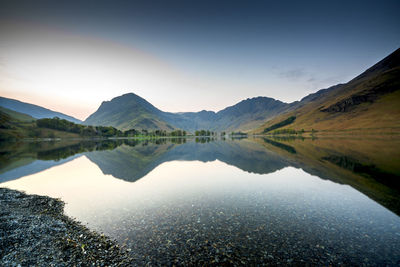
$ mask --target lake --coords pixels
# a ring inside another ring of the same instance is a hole
[[[400,139],[387,137],[353,138],[308,139],[288,138],[252,138],[236,139],[188,138],[145,140],[126,139],[95,141],[63,141],[0,143],[0,186],[58,198],[66,202],[65,213],[87,225],[91,229],[106,234],[127,248],[140,265],[206,264],[225,265],[289,264],[346,265],[400,265]]]

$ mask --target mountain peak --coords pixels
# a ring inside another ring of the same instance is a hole
[[[292,106],[290,110],[266,122],[254,132],[262,132],[266,129],[274,125],[278,125],[292,116],[296,116],[296,120],[288,126],[291,129],[300,129],[322,131],[332,131],[337,132],[345,130],[363,134],[364,130],[370,134],[376,130],[381,135],[384,131],[393,132],[400,128],[398,104],[400,100],[400,96],[399,92],[400,86],[400,49],[398,49],[353,79],[344,84],[339,84],[306,96],[299,102]]]
[[[142,98],[136,94],[132,92],[128,92],[130,93],[126,93],[120,96],[114,98],[132,97],[135,97]]]
[[[109,101],[105,101],[105,102],[120,101],[125,101],[138,99],[143,100],[145,99],[131,92],[130,93],[126,93],[122,95],[118,96],[117,96],[113,98]]]
[[[365,77],[368,77],[374,74],[377,74],[382,73],[386,71],[400,66],[400,47],[389,55],[374,65],[361,74],[352,80],[359,80]]]
[[[202,110],[198,112],[182,112],[176,113],[164,112],[158,109],[141,97],[133,93],[127,93],[102,103],[102,104],[96,112],[91,115],[86,119],[85,124],[102,125],[109,125],[124,130],[133,128],[138,129],[169,129],[178,128],[190,131],[194,131],[199,129],[220,130],[235,130],[240,129],[246,123],[246,129],[250,128],[249,119],[253,118],[257,121],[264,120],[272,116],[286,108],[288,104],[279,101],[272,98],[259,96],[253,98],[249,98],[216,113],[214,111]]]

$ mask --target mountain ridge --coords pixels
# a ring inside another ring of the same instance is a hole
[[[262,133],[265,129],[282,121],[292,116],[297,117],[294,122],[282,128],[299,130],[304,129],[309,131],[313,129],[319,131],[344,131],[364,129],[366,131],[377,131],[400,132],[400,126],[400,48],[395,51],[345,84],[340,84],[318,92],[305,97],[291,109],[266,122],[256,129],[251,132],[256,133]]]
[[[321,131],[388,128],[400,130],[400,91],[400,49],[398,49],[348,82],[321,89],[304,97],[298,101],[287,103],[272,98],[261,96],[245,99],[233,105],[227,107],[217,112],[204,110],[197,112],[166,112],[159,109],[143,98],[133,93],[128,93],[114,98],[109,101],[103,101],[97,110],[93,113],[83,122],[70,116],[35,105],[4,97],[0,97],[0,106],[37,118],[52,117],[57,116],[78,123],[93,125],[112,126],[121,130],[137,129],[171,131],[177,129],[181,129],[191,132],[202,129],[214,131],[244,131],[252,133],[262,133],[264,129],[277,124],[291,117],[297,117],[290,125],[281,126],[278,128],[316,130]]]
[[[82,123],[82,121],[66,114],[48,109],[34,104],[24,102],[19,100],[3,97],[0,96],[0,106],[17,112],[26,114],[33,117],[37,119],[48,118],[59,117],[59,118],[68,120],[75,123]]]
[[[226,131],[246,128],[251,129],[255,121],[262,121],[277,114],[283,110],[289,105],[273,98],[263,97],[259,97],[249,98],[217,112],[204,110],[197,112],[181,112],[175,113],[162,111],[151,104],[146,100],[139,96],[133,93],[129,93],[114,98],[109,101],[103,101],[97,111],[90,115],[84,122],[86,124],[101,124],[107,126],[112,126],[124,130],[132,129],[130,128],[157,130],[155,129],[170,130],[178,128],[190,131],[194,131],[198,129],[207,129],[217,131]]]

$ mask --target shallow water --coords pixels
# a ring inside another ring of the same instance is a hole
[[[270,140],[262,139],[248,140],[186,140],[181,139],[152,142],[141,142],[130,140],[109,141],[100,143],[91,142],[64,145],[60,143],[39,145],[36,149],[21,147],[15,155],[7,155],[0,171],[0,186],[21,190],[31,193],[58,197],[67,202],[65,212],[86,224],[92,229],[105,233],[130,249],[138,263],[167,264],[179,263],[194,264],[210,263],[239,265],[272,263],[291,264],[311,263],[320,264],[395,265],[400,263],[400,228],[398,183],[392,179],[399,177],[398,153],[389,149],[384,152],[391,155],[389,161],[375,156],[374,147],[381,147],[383,140],[364,141],[360,141],[350,140]],[[390,140],[392,146],[397,146],[397,141]],[[358,152],[351,144],[357,142]],[[340,146],[352,148],[347,150]]]

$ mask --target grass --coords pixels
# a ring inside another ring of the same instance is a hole
[[[390,70],[369,74],[353,80],[346,84],[326,94],[315,100],[284,114],[282,114],[267,122],[250,133],[265,133],[265,130],[284,121],[289,117],[296,116],[296,120],[291,123],[290,127],[297,130],[304,129],[307,133],[314,129],[318,131],[317,135],[324,134],[331,132],[347,131],[347,133],[354,131],[359,134],[364,131],[370,134],[374,133],[379,134],[400,134],[400,90],[395,88],[400,88],[400,83],[398,77],[400,74],[400,66]],[[354,95],[371,94],[371,92],[377,92],[376,99],[352,106],[345,112],[322,112],[322,110]],[[390,86],[391,90],[386,90],[386,86]]]
[[[2,114],[4,116],[9,116],[10,119],[15,122],[20,121],[18,122],[27,123],[31,123],[35,121],[36,120],[32,117],[26,114],[21,113],[5,108],[0,106],[0,114]]]
[[[11,140],[26,139],[49,138],[77,138],[81,137],[77,134],[67,132],[44,128],[38,128],[36,125],[36,119],[28,115],[10,110],[2,107],[0,107],[0,140]]]

